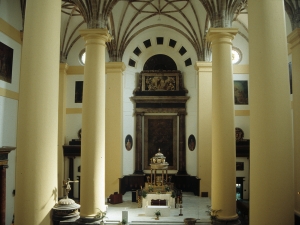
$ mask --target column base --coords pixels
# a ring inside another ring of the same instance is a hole
[[[187,170],[181,170],[177,172],[177,175],[188,175],[186,171]]]
[[[133,174],[137,174],[144,175],[144,174],[143,170],[135,170]]]
[[[76,218],[72,218],[68,220],[60,221],[59,225],[104,225],[104,222],[99,220],[97,220],[94,218],[82,218],[78,217]]]
[[[103,225],[104,223],[103,221],[97,220],[93,218],[81,218],[77,220],[73,225]]]
[[[215,219],[212,224],[217,225],[241,225],[241,221],[239,219],[233,220],[221,220]]]

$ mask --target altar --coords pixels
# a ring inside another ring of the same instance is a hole
[[[148,216],[155,216],[155,212],[158,211],[160,211],[161,216],[169,217],[170,215],[171,210],[170,206],[146,206],[145,209],[145,215]]]
[[[175,208],[175,198],[171,197],[171,193],[160,193],[162,194],[156,193],[148,193],[146,197],[142,199],[142,206],[145,208],[149,206],[151,206],[155,207],[155,205],[151,205],[151,200],[166,200],[166,205],[164,206],[167,206],[171,208]]]
[[[140,197],[141,204],[145,211],[145,216],[155,216],[155,212],[160,211],[161,216],[170,216],[171,208],[175,208],[175,199],[176,195],[173,189],[173,185],[168,179],[172,178],[169,177],[167,172],[169,164],[166,162],[166,158],[160,151],[158,148],[158,153],[154,154],[156,155],[150,159],[151,175],[147,177],[147,182],[141,192],[141,199]],[[161,174],[159,175],[159,171]]]

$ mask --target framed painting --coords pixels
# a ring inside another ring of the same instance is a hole
[[[75,84],[75,103],[82,103],[83,89],[83,81],[76,81]]]
[[[10,83],[12,82],[12,77],[13,59],[13,49],[1,42],[0,43],[0,80]]]
[[[248,81],[246,80],[235,80],[234,83],[234,101],[236,105],[248,105]]]
[[[236,170],[239,171],[243,171],[244,169],[244,162],[236,162]]]
[[[159,72],[155,73],[143,73],[142,78],[142,90],[145,91],[178,91],[179,89],[179,74],[175,73],[162,72]]]

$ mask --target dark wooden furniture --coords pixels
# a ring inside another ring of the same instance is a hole
[[[236,204],[237,210],[242,217],[248,217],[249,215],[249,203],[248,201],[238,200],[237,199]]]
[[[236,186],[236,192],[240,193],[240,199],[243,199],[244,181],[244,178],[246,177],[236,177],[236,184],[239,186]]]
[[[4,147],[0,147],[0,224],[5,224],[6,206],[6,170],[8,167],[8,155],[11,151],[16,149],[16,147],[12,147],[2,146]]]
[[[244,139],[241,141],[237,141],[236,144],[236,157],[248,157],[249,159],[250,153],[250,140],[248,139]]]
[[[64,145],[63,148],[64,156],[67,157],[68,157],[69,163],[69,173],[68,178],[72,179],[70,180],[75,180],[74,173],[74,158],[80,156],[81,156],[81,145]],[[74,188],[73,183],[70,183],[71,187],[71,189],[69,193],[69,198],[74,198]],[[80,187],[80,182],[79,185]],[[80,191],[80,188],[79,189]]]
[[[115,193],[110,195],[108,201],[110,202],[108,203],[115,204],[121,203],[123,202],[122,199],[122,194],[118,194],[116,191]]]

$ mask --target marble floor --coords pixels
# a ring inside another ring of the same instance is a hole
[[[196,196],[192,193],[188,192],[183,192],[182,216],[179,216],[180,212],[180,208],[172,208],[169,217],[160,216],[159,220],[155,220],[155,215],[151,216],[146,216],[144,208],[138,208],[138,204],[136,202],[132,202],[132,193],[127,191],[123,197],[123,203],[116,204],[112,204],[108,203],[106,218],[104,220],[104,224],[118,224],[122,219],[122,211],[128,211],[128,225],[142,225],[146,224],[149,225],[153,224],[174,225],[183,225],[184,218],[193,218],[197,219],[196,225],[206,225],[210,225],[210,218],[206,211],[208,211],[207,206],[210,206],[211,202],[210,198]]]

